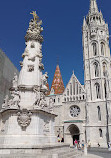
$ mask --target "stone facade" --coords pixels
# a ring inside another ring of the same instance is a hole
[[[88,15],[84,18],[83,23],[83,31],[82,29],[83,37],[83,47],[84,69],[84,86],[80,84],[80,83],[76,77],[73,73],[71,78],[62,94],[52,95],[52,93],[47,97],[48,99],[52,98],[54,101],[54,111],[58,114],[55,125],[56,136],[64,137],[65,142],[70,143],[72,146],[74,139],[83,140],[87,142],[90,141],[92,147],[97,147],[99,143],[101,147],[107,147],[108,141],[110,141],[111,131],[111,61],[109,43],[109,35],[108,26],[103,18],[101,11],[99,13],[96,0],[90,0],[90,7]]]
[[[4,99],[6,95],[9,95],[9,89],[12,85],[12,80],[14,76],[14,73],[18,74],[17,75],[17,77],[19,73],[17,69],[9,59],[4,52],[0,49],[0,108],[1,110],[1,106],[3,103]]]

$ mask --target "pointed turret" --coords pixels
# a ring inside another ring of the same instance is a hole
[[[90,14],[94,13],[98,13],[98,11],[99,13],[98,8],[96,0],[90,0],[90,7],[89,12]]]
[[[54,89],[54,94],[60,94],[64,92],[64,86],[61,74],[60,70],[59,65],[57,65],[54,76],[52,84],[51,89]]]
[[[84,16],[83,25],[84,28],[86,25],[86,21]]]

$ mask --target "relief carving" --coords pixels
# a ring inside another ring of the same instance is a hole
[[[24,131],[26,128],[27,127],[28,127],[31,121],[31,117],[32,113],[26,109],[24,109],[22,110],[17,113],[18,117],[17,119],[18,123]]]

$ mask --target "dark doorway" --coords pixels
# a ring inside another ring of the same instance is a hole
[[[79,135],[74,135],[72,136],[73,140],[73,146],[74,144],[75,138],[78,142],[79,138]]]
[[[75,125],[73,124],[69,126],[69,131],[72,137],[73,145],[75,140],[75,138],[78,142],[80,134],[79,128]],[[72,144],[72,143],[71,142],[71,144]]]

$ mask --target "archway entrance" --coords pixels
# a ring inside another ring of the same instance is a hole
[[[79,128],[75,125],[73,124],[68,127],[68,128],[72,138],[72,144],[74,144],[75,139],[78,140],[80,139],[80,133]]]

